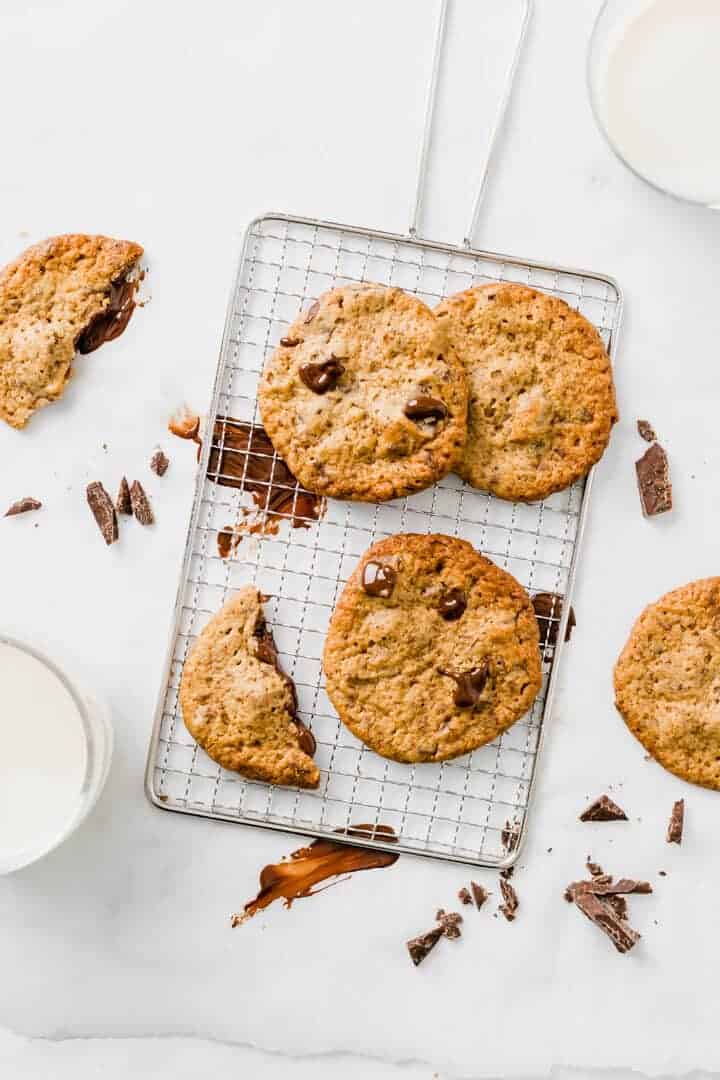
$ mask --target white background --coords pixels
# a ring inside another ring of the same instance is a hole
[[[477,245],[615,274],[626,291],[627,314],[616,378],[622,418],[598,473],[575,601],[578,626],[565,661],[529,835],[515,882],[523,905],[515,924],[470,911],[462,941],[441,944],[422,969],[412,969],[402,942],[427,926],[437,905],[449,906],[466,875],[450,865],[404,857],[392,869],[370,872],[284,912],[279,906],[232,932],[227,917],[255,892],[259,867],[297,846],[287,836],[160,813],[143,798],[142,775],[192,495],[195,450],[165,434],[167,415],[184,400],[201,411],[208,402],[227,297],[245,223],[270,208],[401,231],[408,225],[436,5],[425,0],[331,0],[180,3],[5,0],[0,15],[3,150],[0,178],[0,259],[7,262],[32,241],[63,231],[101,232],[142,242],[147,250],[151,299],[119,341],[80,361],[65,399],[37,416],[26,431],[0,430],[0,505],[31,494],[45,503],[39,515],[0,521],[0,626],[69,662],[111,704],[117,748],[107,789],[92,820],[46,861],[0,882],[0,1064],[9,1077],[250,1075],[375,1077],[578,1076],[567,1069],[612,1067],[667,1074],[720,1067],[714,975],[720,963],[718,795],[685,786],[645,759],[612,707],[611,666],[642,606],[676,584],[717,572],[720,520],[715,466],[720,456],[717,273],[719,216],[663,198],[623,171],[594,128],[585,91],[583,59],[598,0],[538,0],[505,137],[491,180]],[[455,0],[450,15],[451,80],[444,84],[424,231],[435,238],[461,239],[502,53],[493,18],[484,26],[471,0]],[[643,942],[626,958],[562,900],[562,888],[580,872],[588,850],[612,872],[650,877],[657,892],[631,904]],[[106,550],[84,503],[84,484],[98,478],[114,491],[121,473],[146,481],[159,519],[154,529],[127,526],[119,544]],[[652,420],[670,454],[677,509],[657,521],[644,521],[639,510],[632,463],[644,449],[633,428],[638,415]],[[632,818],[628,825],[583,826],[575,819],[585,800],[611,787]],[[688,834],[681,850],[662,841],[671,802],[686,796]],[[172,456],[165,479],[152,478],[146,463],[158,443]],[[493,874],[475,875],[497,891]]]

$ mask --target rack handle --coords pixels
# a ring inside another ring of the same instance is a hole
[[[469,250],[477,227],[490,169],[494,159],[499,137],[506,115],[531,15],[533,0],[522,0],[522,16],[516,46],[507,71],[502,95],[491,132],[487,152],[480,175],[477,192],[473,205],[469,224],[462,242]],[[410,237],[417,237],[421,216],[427,169],[427,162],[432,133],[437,95],[438,78],[443,58],[449,0],[440,0],[437,22],[431,74],[428,90],[419,159],[413,211],[409,231]]]

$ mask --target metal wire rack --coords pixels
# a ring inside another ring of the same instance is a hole
[[[472,285],[496,281],[521,282],[561,297],[596,325],[612,356],[615,350],[622,303],[617,285],[603,276],[513,258],[419,239],[415,236],[421,184],[408,237],[275,213],[256,219],[248,229],[229,307],[189,531],[165,681],[155,720],[145,781],[150,800],[167,809],[335,839],[350,825],[368,825],[369,838],[342,837],[343,841],[489,866],[508,866],[517,856],[525,829],[544,721],[550,709],[592,476],[537,504],[509,503],[471,488],[452,475],[424,492],[380,505],[329,500],[321,519],[303,518],[297,485],[288,489],[293,502],[282,512],[257,508],[259,481],[248,481],[248,463],[261,452],[251,446],[231,469],[240,486],[223,486],[227,447],[228,416],[248,426],[251,434],[261,425],[255,393],[262,365],[299,311],[332,285],[363,281],[399,286],[434,306],[444,297]],[[542,622],[543,687],[530,712],[497,740],[463,757],[440,764],[403,765],[383,759],[363,745],[339,721],[324,690],[320,655],[333,606],[361,554],[376,540],[398,532],[440,532],[461,537],[512,574],[532,593],[552,593],[563,599],[562,612]],[[251,582],[271,599],[264,605],[283,667],[296,682],[300,718],[314,731],[321,781],[317,791],[282,788],[248,780],[220,768],[200,749],[183,725],[177,697],[184,661],[203,626],[239,586]],[[226,558],[219,555],[218,535],[247,524],[250,509],[262,526],[272,513],[277,533],[243,536]],[[421,164],[423,173],[446,2],[442,2]],[[380,824],[393,827],[398,841],[390,844],[372,830]]]

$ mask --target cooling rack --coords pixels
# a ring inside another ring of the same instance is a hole
[[[593,475],[537,504],[509,503],[469,487],[452,475],[424,492],[379,505],[328,500],[319,520],[303,509],[302,488],[283,480],[276,455],[252,437],[261,427],[255,394],[262,365],[298,313],[332,285],[368,281],[401,287],[433,306],[450,293],[492,281],[521,282],[562,298],[596,325],[612,357],[616,350],[623,301],[617,284],[606,276],[475,250],[467,238],[460,247],[419,238],[417,226],[448,0],[440,8],[412,226],[406,236],[278,213],[258,217],[248,228],[229,305],[182,570],[166,674],[155,719],[146,772],[147,796],[159,807],[182,812],[479,865],[506,866],[516,860],[526,827],[544,724],[550,712]],[[326,695],[321,665],[323,641],[334,604],[361,554],[378,539],[401,532],[443,532],[462,538],[516,577],[531,594],[552,593],[559,599],[542,623],[543,686],[530,712],[495,741],[463,757],[440,764],[405,765],[385,760],[364,746],[341,724]],[[251,582],[271,598],[264,605],[283,666],[297,686],[300,718],[314,731],[321,782],[314,792],[249,781],[216,765],[193,740],[183,723],[177,695],[186,656],[204,625],[238,587]],[[223,558],[217,536],[249,524],[277,529],[269,534],[237,532],[238,544]],[[529,13],[528,1],[495,128],[500,126]],[[228,435],[233,427],[231,417],[249,433],[249,450],[232,449]],[[271,457],[271,481],[257,481],[253,460]],[[338,831],[361,823],[369,828],[367,840],[338,835]],[[398,841],[390,844],[372,830],[380,824],[393,827]],[[267,505],[279,486],[288,490],[280,512]],[[467,235],[472,236],[479,206],[478,198]],[[479,186],[484,189],[487,162]]]

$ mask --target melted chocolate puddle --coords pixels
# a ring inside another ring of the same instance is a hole
[[[289,521],[293,528],[308,528],[322,517],[326,504],[324,499],[301,488],[285,462],[277,456],[270,438],[262,427],[227,417],[218,417],[215,423],[207,474],[209,479],[218,484],[250,493],[259,515],[244,507],[243,514],[248,520],[234,527],[238,531],[259,534],[277,534],[282,520]],[[228,540],[218,541],[224,548]]]
[[[76,342],[78,353],[87,354],[95,350],[105,343],[113,340],[120,336],[127,326],[136,306],[135,296],[141,280],[122,278],[111,283],[109,291],[109,302],[106,308],[95,316],[81,333]]]
[[[399,856],[394,853],[351,846],[324,839],[317,839],[308,846],[292,852],[287,860],[265,866],[260,873],[260,890],[255,898],[245,904],[243,912],[232,915],[231,923],[233,927],[241,924],[278,899],[283,899],[285,907],[289,908],[296,899],[311,896],[324,890],[315,887],[328,879],[357,871],[388,866],[396,862]],[[389,826],[356,825],[339,831],[351,836],[379,838],[396,841],[395,831]]]

